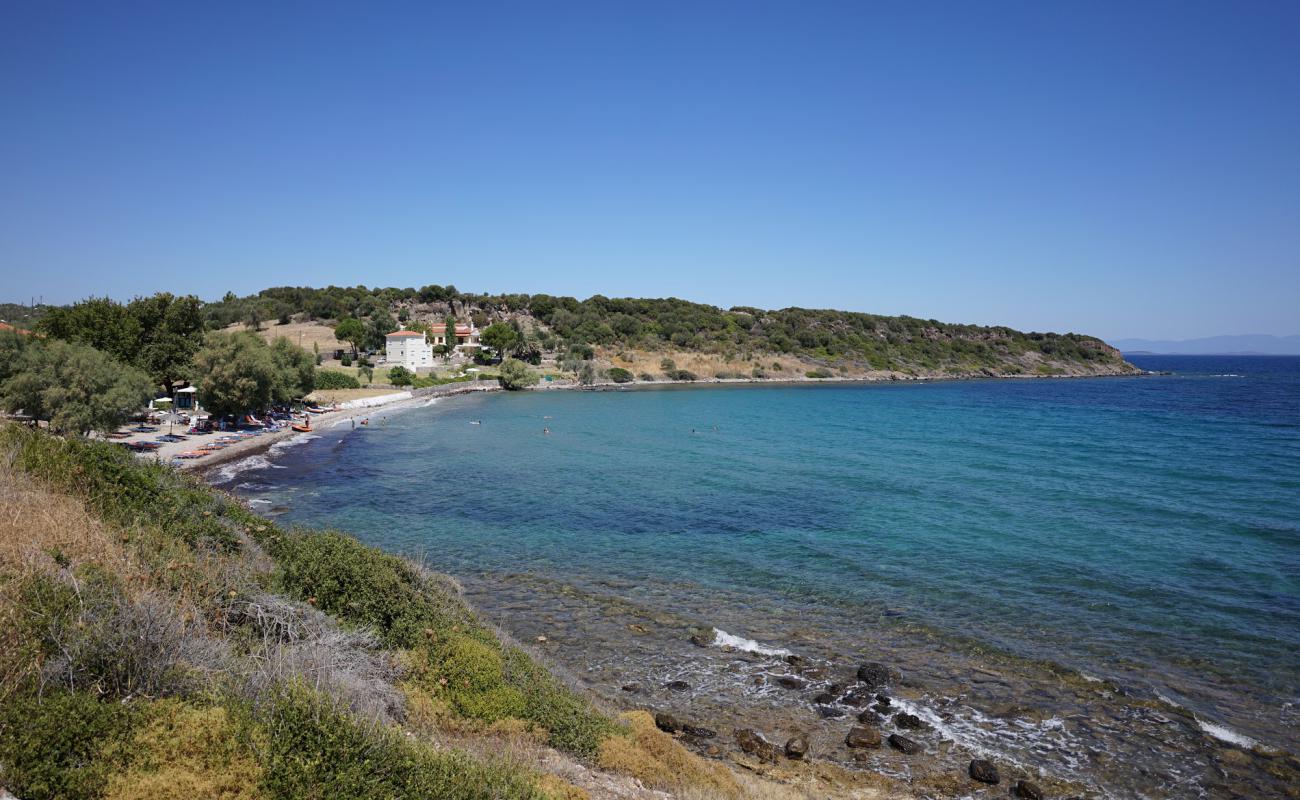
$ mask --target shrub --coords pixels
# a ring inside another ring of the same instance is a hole
[[[102,702],[90,693],[53,690],[40,697],[33,694],[10,698],[0,709],[0,770],[6,788],[25,800],[90,800],[100,797],[108,775],[124,766],[127,760],[125,745],[131,737],[140,717],[138,706],[112,700]]]
[[[676,370],[676,365],[674,360],[670,358],[663,358],[660,363],[660,368],[665,373],[670,373]]]
[[[721,380],[739,379],[745,377],[745,376],[740,373],[731,371],[716,371],[714,377]]]
[[[767,377],[767,373],[759,367],[754,367],[751,372],[751,376],[755,379],[764,379]]]
[[[389,370],[388,375],[390,384],[394,386],[406,386],[412,383],[414,376],[409,370],[402,366],[395,366]]]
[[[647,372],[643,372],[638,375],[638,381],[649,382],[653,382],[657,380],[655,376]]]
[[[361,385],[355,377],[337,370],[318,370],[316,374],[315,389],[327,390],[358,389]]]
[[[272,797],[297,800],[331,797],[383,800],[398,797],[426,797],[453,800],[507,800],[515,798],[541,798],[536,788],[513,768],[478,762],[459,752],[437,752],[385,728],[369,728],[319,694],[297,684],[285,688],[258,714],[267,734],[258,756],[263,768],[263,786]]]
[[[686,381],[693,381],[697,380],[696,374],[690,371],[683,369],[676,369],[666,372],[666,376],[671,380]]]
[[[341,359],[341,366],[348,367],[352,366],[352,359],[350,355],[346,353],[344,353]]]
[[[834,377],[834,373],[824,368],[816,368],[805,373],[807,377],[815,379],[825,379]]]
[[[608,375],[611,380],[616,383],[625,383],[630,382],[634,379],[632,373],[626,369],[619,367],[614,367],[608,370]]]
[[[527,365],[517,359],[510,358],[503,361],[499,368],[498,380],[503,388],[509,390],[518,390],[536,384],[539,379],[536,373],[529,369]]]
[[[724,767],[697,757],[685,749],[670,736],[658,730],[652,717],[645,710],[626,713],[622,718],[630,727],[626,735],[612,736],[600,746],[597,762],[606,769],[631,775],[650,787],[661,789],[699,792],[702,797],[735,798],[741,796],[741,789],[733,775]]]

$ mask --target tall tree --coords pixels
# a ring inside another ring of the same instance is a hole
[[[269,347],[257,334],[249,332],[211,334],[206,344],[194,356],[194,370],[199,403],[211,412],[221,415],[236,415],[264,409],[271,404],[281,374]]]
[[[336,340],[350,344],[352,348],[352,356],[356,357],[359,349],[365,339],[365,330],[360,320],[350,317],[340,321],[334,330]]]
[[[365,345],[368,349],[377,350],[382,350],[385,346],[386,337],[388,333],[398,330],[398,325],[390,314],[382,309],[375,312],[367,322],[366,327]]]
[[[518,332],[508,324],[498,322],[487,327],[480,335],[481,342],[495,351],[499,360],[504,361],[509,351],[521,340]]]
[[[277,337],[270,347],[277,374],[272,390],[272,401],[276,403],[286,403],[302,398],[314,389],[315,379],[315,366],[313,357],[306,350],[284,337]]]
[[[117,428],[152,397],[154,389],[151,379],[142,371],[121,363],[104,353],[88,346],[55,339],[29,341],[22,346],[17,365],[0,386],[0,405],[8,412],[22,411],[49,424],[51,430],[61,433],[88,434],[93,431],[107,432]]]
[[[177,297],[165,292],[146,298],[136,298],[126,308],[140,325],[140,340],[133,361],[148,372],[155,381],[165,387],[167,394],[172,394],[176,383],[188,377],[194,354],[202,344],[204,321],[201,301],[194,296]]]
[[[71,342],[86,344],[122,362],[133,363],[138,351],[141,334],[140,323],[125,306],[107,297],[88,299],[66,307],[52,309],[36,323],[36,330],[49,336]]]

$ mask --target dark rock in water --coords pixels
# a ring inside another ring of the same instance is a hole
[[[842,709],[833,706],[819,705],[815,707],[821,717],[830,719],[839,718],[846,716],[846,712]]]
[[[890,697],[882,693],[877,693],[875,697],[877,701],[881,704],[885,706],[890,706],[892,702]]]
[[[1013,792],[1014,796],[1023,800],[1044,800],[1045,795],[1040,787],[1036,784],[1030,781],[1024,780],[1019,780],[1016,785]]]
[[[809,744],[807,737],[802,734],[800,734],[791,738],[785,743],[784,750],[786,757],[792,760],[801,760],[807,755]]]
[[[895,733],[890,735],[887,740],[890,746],[906,754],[911,755],[921,752],[923,748],[920,744],[908,738]]]
[[[872,694],[870,690],[863,688],[859,688],[848,691],[841,699],[840,702],[853,707],[860,708],[868,705],[871,701]]]
[[[803,664],[805,659],[801,656],[793,654],[788,654],[784,657],[784,661],[788,664],[795,666]]]
[[[783,675],[776,678],[775,682],[780,686],[787,689],[796,690],[804,688],[807,685],[805,681],[797,677],[789,675]]]
[[[845,691],[845,685],[840,683],[832,683],[827,686],[825,692],[835,695],[839,695]]]
[[[664,688],[674,691],[686,691],[690,689],[690,685],[686,681],[680,680],[673,680],[663,684]]]
[[[880,714],[885,714],[890,713],[891,707],[887,704],[881,703],[877,703],[871,706],[872,710]]]
[[[655,713],[655,724],[660,730],[670,734],[676,733],[682,729],[680,721],[672,715],[667,713]]]
[[[971,778],[977,781],[989,784],[998,784],[1000,781],[1000,776],[995,766],[990,761],[979,759],[975,759],[970,762],[969,769],[969,774]]]
[[[893,721],[896,726],[903,729],[916,730],[923,730],[928,728],[929,726],[917,716],[904,712],[900,712],[894,716]]]
[[[716,632],[711,630],[703,633],[696,633],[690,636],[690,642],[699,647],[708,647],[714,644],[716,640]]]
[[[686,724],[682,724],[681,730],[684,735],[691,737],[703,739],[710,739],[716,737],[716,731],[703,727]]]
[[[883,665],[879,663],[869,663],[863,665],[858,668],[857,675],[858,680],[872,689],[884,686],[889,682],[890,678],[889,670]]]
[[[632,693],[639,693],[643,691],[643,686],[639,683],[632,683],[621,686],[622,691]]]
[[[882,745],[882,740],[880,732],[873,728],[858,726],[854,726],[847,734],[845,742],[848,747],[853,748],[878,748]]]
[[[882,717],[874,711],[869,710],[865,710],[857,715],[857,720],[861,723],[870,725],[879,726],[883,721]]]
[[[826,705],[834,703],[836,699],[836,694],[829,692],[823,692],[813,697],[813,702],[817,704]]]
[[[742,751],[755,756],[764,761],[775,762],[778,758],[778,749],[757,732],[751,729],[740,729],[735,731],[735,736],[737,743]]]

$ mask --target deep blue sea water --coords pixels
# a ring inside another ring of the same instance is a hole
[[[766,604],[831,619],[899,619],[967,648],[982,647],[1123,682],[1194,710],[1197,717],[1279,747],[1294,748],[1300,664],[1300,357],[1133,357],[1134,364],[1173,375],[1069,380],[997,380],[866,385],[670,387],[622,392],[536,392],[457,398],[399,412],[376,412],[362,432],[344,427],[277,454],[277,468],[249,469],[232,479],[264,509],[277,505],[288,521],[339,528],[394,551],[421,552],[436,568],[455,574],[529,574],[582,584],[668,587],[665,596],[730,599],[761,595]],[[727,624],[746,626],[744,610],[732,611]]]

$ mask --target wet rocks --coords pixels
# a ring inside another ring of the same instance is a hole
[[[873,689],[885,686],[890,681],[890,674],[888,668],[882,664],[873,662],[866,664],[860,666],[857,671],[857,679],[869,688]]]
[[[714,644],[716,640],[716,631],[712,630],[705,632],[697,632],[691,635],[689,641],[693,644],[699,647],[708,647]]]
[[[829,692],[823,692],[813,697],[813,703],[820,705],[829,705],[835,703],[837,698],[836,694]]]
[[[908,755],[913,755],[922,751],[923,747],[915,741],[896,733],[888,736],[888,742],[891,747]]]
[[[865,710],[857,715],[857,720],[861,723],[867,725],[880,726],[883,722],[883,718],[878,714],[871,710]]]
[[[777,761],[779,755],[778,748],[767,740],[758,732],[751,729],[737,729],[735,733],[736,742],[742,751],[764,761],[773,762]]]
[[[872,693],[870,689],[862,688],[857,688],[849,691],[841,698],[840,702],[851,707],[860,708],[867,706],[872,701]]]
[[[808,739],[803,733],[790,738],[785,744],[784,749],[785,756],[792,760],[803,760],[808,753],[809,745]]]
[[[818,705],[816,709],[818,713],[822,718],[831,719],[837,719],[847,715],[843,709],[834,706],[822,705]]]
[[[661,712],[655,714],[654,720],[657,728],[663,732],[671,734],[676,733],[682,730],[682,724],[677,718],[670,714]]]
[[[981,759],[975,759],[970,762],[969,769],[969,774],[972,779],[976,781],[992,785],[997,785],[1000,781],[1000,776],[996,768],[991,762]]]
[[[907,730],[923,730],[928,728],[929,726],[917,716],[904,712],[900,712],[893,717],[894,724],[899,728]]]
[[[639,693],[643,691],[643,686],[639,683],[629,683],[631,684],[626,684],[621,687],[622,691],[630,693]]]
[[[1023,800],[1044,800],[1045,796],[1042,789],[1036,784],[1030,781],[1025,780],[1021,780],[1016,783],[1013,793],[1014,796]]]
[[[716,731],[708,728],[687,724],[681,724],[681,731],[685,736],[700,739],[710,739],[716,737]]]
[[[854,726],[848,733],[845,740],[847,746],[854,749],[879,748],[883,742],[880,732],[873,728],[862,726]]]
[[[682,680],[672,680],[663,684],[663,687],[672,691],[686,691],[690,689],[690,684]]]
[[[781,687],[792,690],[796,690],[803,689],[806,685],[805,681],[797,677],[790,675],[783,675],[776,678],[774,682]]]

